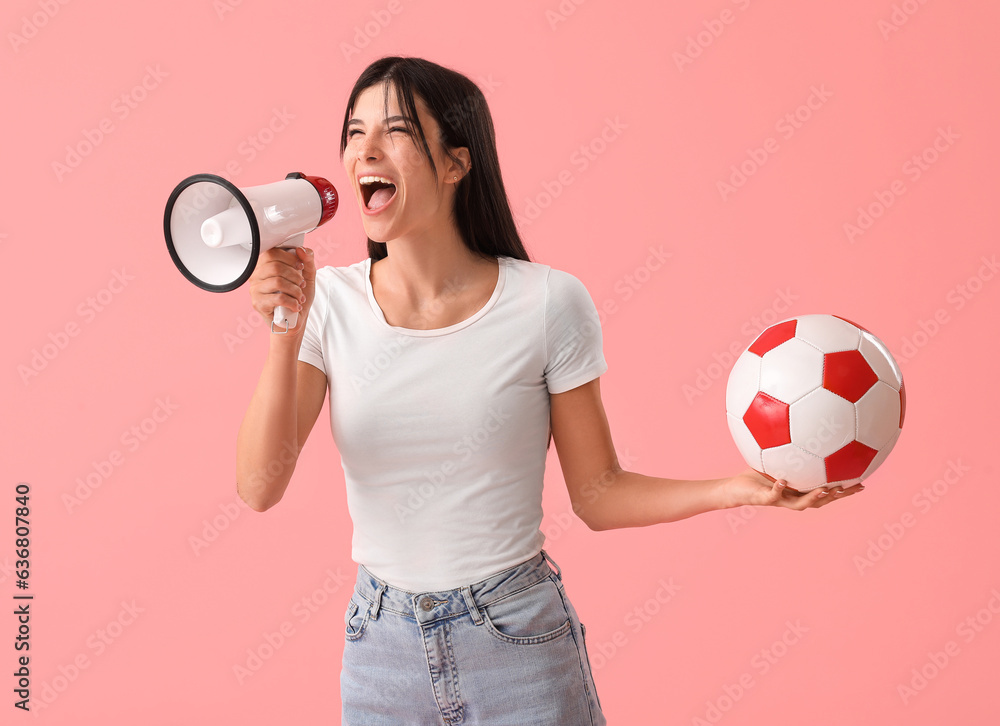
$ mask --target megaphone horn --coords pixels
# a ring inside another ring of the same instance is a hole
[[[210,174],[199,174],[188,177],[178,184],[169,197],[164,214],[164,234],[171,258],[187,279],[202,289],[214,292],[227,292],[238,288],[251,277],[261,251],[276,247],[291,248],[302,246],[305,234],[328,221],[336,212],[338,205],[337,191],[327,179],[292,172],[281,181],[241,190],[224,178]],[[271,330],[283,333],[296,326],[298,314],[280,306],[275,309]],[[284,330],[275,330],[276,325],[284,326]]]

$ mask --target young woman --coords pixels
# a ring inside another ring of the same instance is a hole
[[[852,494],[860,488],[799,494],[750,470],[728,478],[702,481],[662,479],[620,469],[601,400],[599,377],[607,370],[597,310],[584,285],[572,275],[529,260],[515,226],[500,173],[491,116],[481,90],[463,75],[422,59],[388,57],[365,69],[349,95],[340,152],[368,236],[368,259],[346,267],[316,269],[311,250],[272,250],[261,255],[250,286],[253,305],[266,319],[278,304],[300,312],[297,326],[285,335],[272,335],[264,368],[238,436],[238,491],[251,508],[263,512],[281,500],[301,450],[329,391],[332,433],[340,453],[353,525],[352,557],[360,567],[346,614],[341,692],[344,724],[605,724],[585,648],[584,629],[562,583],[559,569],[543,549],[541,494],[547,448],[554,440],[575,513],[593,530],[644,526],[747,503],[809,509]]]

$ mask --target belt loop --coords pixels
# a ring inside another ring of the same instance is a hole
[[[387,586],[385,582],[381,582],[375,593],[373,602],[371,608],[371,620],[377,620],[381,602],[382,596]]]
[[[476,626],[483,624],[484,620],[473,597],[470,586],[466,585],[461,588],[461,591],[466,604]]]
[[[555,569],[555,572],[558,579],[561,580],[561,570],[557,564],[548,554],[543,548],[540,552],[544,559],[548,561]]]

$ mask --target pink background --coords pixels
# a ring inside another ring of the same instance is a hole
[[[602,314],[608,372],[601,381],[616,448],[624,468],[664,478],[711,478],[744,468],[725,423],[724,394],[731,349],[742,350],[765,322],[822,311],[857,320],[889,344],[904,371],[909,402],[903,437],[863,494],[818,511],[728,510],[656,527],[596,533],[567,515],[569,504],[554,448],[550,453],[545,494],[547,544],[586,626],[599,694],[611,724],[986,724],[1000,717],[994,680],[1000,666],[1000,559],[996,546],[997,278],[997,5],[990,3],[852,1],[830,4],[717,0],[709,3],[512,2],[484,5],[440,0],[351,3],[186,0],[153,4],[16,0],[3,6],[0,236],[8,313],[3,351],[3,486],[0,561],[5,602],[14,595],[14,486],[31,484],[31,664],[33,715],[12,708],[15,618],[0,617],[3,723],[89,724],[336,723],[345,607],[354,575],[342,472],[324,411],[281,505],[259,515],[237,500],[234,481],[235,435],[261,368],[268,340],[244,289],[216,297],[187,283],[170,262],[162,236],[162,209],[173,186],[191,173],[222,173],[241,186],[269,183],[296,169],[348,189],[337,147],[347,93],[365,64],[385,54],[419,55],[455,68],[481,83],[493,112],[508,192],[532,259],[569,271],[585,282]],[[346,202],[334,220],[308,238],[321,264],[350,265],[366,256],[358,209]],[[879,195],[892,204],[860,235],[844,231]],[[743,163],[752,175],[726,194],[718,187]]]

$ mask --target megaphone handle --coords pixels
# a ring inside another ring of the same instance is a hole
[[[296,327],[299,313],[290,311],[283,306],[279,306],[274,309],[274,317],[271,326],[271,332],[281,334],[286,333],[292,328]],[[282,249],[289,250],[303,246],[305,237],[305,232],[292,236],[281,245]],[[276,330],[274,326],[284,326],[284,330]]]
[[[298,318],[298,312],[292,312],[283,306],[279,306],[274,309],[274,317],[271,326],[271,333],[283,334],[286,333],[292,328],[296,327]],[[276,329],[276,326],[283,326],[284,329]]]

